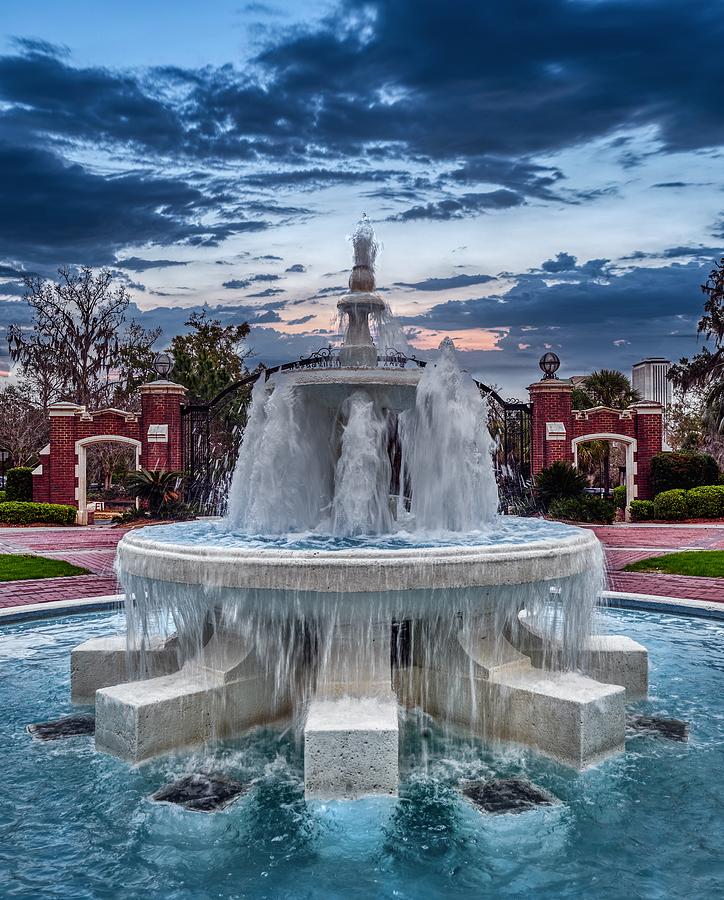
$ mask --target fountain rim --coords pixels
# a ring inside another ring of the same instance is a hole
[[[339,550],[221,547],[156,541],[129,533],[122,538],[117,549],[116,568],[120,576],[129,575],[172,583],[237,588],[353,593],[511,585],[555,580],[592,571],[600,555],[600,543],[594,534],[580,529],[576,533],[553,539],[519,544],[511,543],[481,546],[460,545],[396,549],[355,548]],[[364,584],[360,583],[363,570]]]

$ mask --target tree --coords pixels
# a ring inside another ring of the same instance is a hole
[[[601,369],[590,373],[574,391],[573,402],[574,408],[581,409],[590,408],[596,406],[604,406],[615,409],[624,409],[641,399],[637,391],[633,389],[630,381],[624,373],[616,370]],[[604,490],[607,496],[610,490],[611,444],[606,440],[603,457],[603,471]]]
[[[615,370],[602,369],[589,374],[574,391],[574,408],[584,409],[596,406],[604,406],[616,409],[624,409],[641,399],[639,393],[634,390],[628,377],[622,372]]]
[[[701,392],[703,398],[701,415],[703,424],[710,441],[709,449],[722,456],[721,446],[724,439],[724,256],[714,266],[701,290],[705,294],[704,313],[698,324],[697,334],[713,344],[712,348],[705,346],[691,358],[682,358],[678,364],[672,367],[668,377],[683,392]]]
[[[251,351],[243,348],[244,339],[248,336],[250,329],[247,323],[225,326],[218,320],[209,318],[205,310],[200,313],[193,313],[185,324],[193,330],[188,334],[174,337],[169,348],[174,360],[171,377],[174,381],[185,386],[192,402],[202,403],[210,401],[222,390],[242,378],[246,370],[245,361]]]
[[[21,467],[29,465],[34,462],[40,449],[47,443],[49,435],[48,421],[44,411],[32,402],[28,390],[20,386],[10,385],[0,389],[0,447],[8,453],[10,467]]]
[[[51,402],[62,399],[95,408],[123,401],[139,382],[152,375],[152,346],[160,334],[160,328],[148,332],[135,322],[126,322],[130,298],[124,286],[113,284],[113,275],[107,268],[96,273],[89,267],[78,269],[60,268],[55,282],[32,276],[25,278],[26,298],[34,313],[34,329],[30,334],[17,325],[9,327],[8,338],[11,358],[20,365],[25,383],[35,391],[39,403],[45,408]]]

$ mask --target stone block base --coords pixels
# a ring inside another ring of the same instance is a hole
[[[332,700],[316,700],[311,703],[304,734],[304,763],[305,797],[312,799],[352,799],[369,794],[384,794],[395,796],[398,790],[399,767],[398,756],[398,717],[396,697],[390,691],[386,697],[366,698],[343,698]]]
[[[140,655],[138,651],[127,652],[125,634],[91,639],[76,647],[71,652],[71,699],[73,703],[91,705],[95,702],[96,690],[128,682],[140,671]],[[178,664],[175,637],[147,649],[145,657],[148,678],[172,673],[178,670]]]

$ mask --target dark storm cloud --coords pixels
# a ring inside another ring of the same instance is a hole
[[[577,262],[576,257],[565,252],[559,252],[555,258],[544,261],[541,265],[541,269],[550,273],[555,273],[575,269]]]
[[[641,267],[610,276],[602,282],[599,274],[587,275],[580,268],[578,280],[549,283],[548,274],[527,273],[516,276],[517,282],[507,293],[466,300],[452,300],[435,306],[422,315],[403,318],[402,323],[439,329],[496,328],[512,326],[592,326],[598,330],[606,323],[618,322],[623,331],[627,330],[626,323],[631,319],[648,317],[652,319],[681,315],[696,318],[702,306],[699,286],[706,277],[707,267],[696,263],[647,268]]]
[[[524,203],[524,198],[521,194],[505,189],[500,189],[494,191],[479,193],[467,193],[457,197],[451,197],[438,201],[412,207],[400,213],[388,217],[388,221],[439,220],[446,220],[463,218],[469,215],[497,209],[503,209],[518,206]]]
[[[667,248],[662,251],[654,252],[646,252],[639,250],[625,256],[621,257],[622,261],[635,261],[647,259],[674,259],[690,257],[695,258],[704,258],[708,259],[718,257],[724,254],[724,245],[714,246],[696,245],[698,246],[682,246]]]
[[[291,325],[298,325],[305,324],[315,318],[315,315],[311,314],[300,318],[289,320],[284,324]]]
[[[8,128],[139,147],[197,158],[258,159],[308,165],[317,147],[331,160],[350,157],[458,160],[453,177],[465,183],[490,182],[545,197],[563,176],[558,170],[533,165],[526,158],[626,128],[656,125],[667,149],[686,149],[724,144],[724,119],[718,114],[724,103],[724,16],[719,0],[642,2],[546,0],[513,0],[496,4],[472,4],[466,0],[343,0],[327,17],[308,26],[277,30],[253,62],[241,70],[229,65],[192,70],[167,65],[139,74],[72,65],[51,48],[27,42],[20,53],[0,58],[0,97],[11,106],[2,113]],[[247,184],[273,185],[391,178],[395,172],[362,172],[302,167],[299,171],[258,173]]]
[[[439,291],[449,289],[453,289],[486,283],[497,280],[494,276],[479,274],[471,275],[460,274],[441,278],[429,278],[422,281],[413,283],[403,282],[395,282],[395,287],[404,287],[414,289],[420,291]]]
[[[201,224],[198,220],[213,204],[213,200],[187,183],[139,172],[112,177],[99,176],[76,164],[71,166],[49,151],[0,143],[0,196],[3,202],[0,218],[0,256],[53,266],[77,262],[99,265],[113,262],[119,250],[131,244],[148,243],[178,243],[213,246],[236,232],[262,230],[268,226],[266,222],[248,221],[224,222],[211,225]]]
[[[223,287],[227,289],[241,289],[246,288],[255,283],[272,282],[281,280],[281,276],[276,274],[266,273],[249,276],[246,278],[229,280],[223,283]]]
[[[116,264],[122,268],[137,272],[142,272],[151,269],[185,266],[190,263],[187,261],[178,261],[163,259],[144,259],[137,257],[131,257],[129,258],[116,260]]]
[[[294,264],[287,268],[284,272],[291,273],[306,273],[306,267],[302,264]]]
[[[278,288],[268,288],[264,290],[257,293],[253,293],[245,295],[249,298],[264,298],[281,294],[285,293],[284,289]]]

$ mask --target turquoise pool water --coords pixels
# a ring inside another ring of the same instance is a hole
[[[724,811],[724,624],[661,614],[606,611],[607,631],[627,634],[647,645],[651,655],[651,698],[636,708],[691,721],[691,737],[688,745],[641,736],[628,740],[626,753],[580,775],[524,750],[493,751],[463,738],[445,737],[427,722],[407,721],[403,734],[403,775],[399,800],[367,800],[354,803],[306,804],[303,799],[301,755],[289,733],[261,730],[213,751],[213,768],[255,783],[250,793],[222,812],[208,815],[150,802],[148,796],[166,781],[210,763],[202,754],[171,755],[136,768],[95,752],[90,737],[45,744],[32,741],[24,725],[69,713],[69,649],[81,640],[122,627],[119,615],[101,614],[6,627],[0,631],[0,754],[4,770],[0,804],[0,895],[4,898],[152,898],[405,898],[421,900],[436,898],[710,898],[724,893],[722,822]],[[516,776],[528,777],[560,798],[562,804],[519,815],[483,816],[463,800],[455,788],[461,779]]]
[[[161,542],[202,547],[258,549],[309,550],[337,551],[354,549],[395,550],[457,546],[492,546],[511,543],[530,543],[573,536],[580,533],[580,529],[567,524],[534,517],[499,516],[485,529],[469,532],[442,532],[434,534],[401,531],[391,534],[343,537],[314,532],[292,533],[278,535],[250,534],[229,529],[227,520],[200,520],[147,527],[134,532],[133,536]]]

